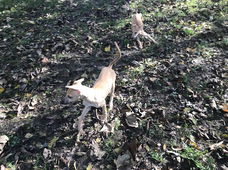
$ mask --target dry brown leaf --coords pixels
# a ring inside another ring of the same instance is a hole
[[[224,112],[228,112],[228,104],[223,104],[222,109]]]

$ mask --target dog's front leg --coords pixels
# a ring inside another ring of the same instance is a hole
[[[87,113],[90,111],[91,107],[89,106],[85,106],[85,109],[84,107],[82,114],[77,118],[79,119],[78,122],[78,129],[77,142],[80,140],[80,137],[83,132],[83,121]]]
[[[114,82],[111,89],[110,99],[109,104],[109,111],[113,110],[113,102],[115,87],[115,82]]]
[[[141,41],[140,40],[139,36],[137,36],[136,39],[139,45],[139,48],[142,49],[143,47],[143,45]]]

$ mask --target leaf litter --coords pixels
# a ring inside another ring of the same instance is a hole
[[[206,19],[201,10],[197,11],[198,4],[193,7],[197,10],[192,12],[192,7],[185,6],[184,2],[152,1],[126,2],[122,1],[104,2],[98,1],[78,2],[71,6],[66,1],[53,6],[49,4],[40,4],[39,8],[31,8],[21,7],[12,12],[1,13],[0,22],[0,32],[4,39],[0,43],[1,68],[0,79],[0,135],[6,135],[8,139],[1,142],[1,167],[16,166],[20,169],[47,168],[107,169],[126,168],[133,169],[151,169],[174,168],[178,169],[195,168],[205,169],[226,168],[227,140],[227,127],[225,118],[227,117],[227,76],[226,42],[223,36],[228,33],[221,15],[224,7],[221,1],[206,4],[213,16],[212,20]],[[110,121],[104,126],[95,123],[95,110],[87,116],[85,124],[85,133],[81,143],[75,144],[77,130],[73,127],[74,121],[81,113],[82,106],[79,102],[69,106],[59,105],[61,99],[65,94],[65,85],[82,77],[86,77],[88,86],[93,82],[101,67],[107,65],[114,53],[111,47],[114,40],[120,42],[124,57],[114,68],[117,72],[116,95],[114,102],[114,110],[110,114]],[[159,45],[153,45],[142,39],[143,50],[138,49],[136,43],[131,37],[130,18],[135,11],[143,13],[145,31],[150,33],[152,29]],[[209,29],[194,28],[201,24],[192,24],[191,20],[196,23],[198,19],[207,21],[214,25]]]

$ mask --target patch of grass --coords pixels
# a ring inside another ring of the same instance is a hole
[[[206,6],[212,5],[213,2],[210,0],[188,0],[186,1],[180,1],[176,4],[179,6],[183,8],[187,8],[190,13],[194,13],[198,11],[201,8],[208,7]]]
[[[140,65],[136,67],[132,67],[131,73],[134,78],[136,75],[140,75],[144,73],[145,65],[144,64],[140,64]]]
[[[165,134],[164,127],[161,125],[159,125],[155,123],[154,122],[151,126],[151,128],[149,130],[149,136],[152,138],[160,139],[164,138]]]
[[[215,163],[214,159],[210,156],[209,155],[207,151],[204,151],[198,150],[192,147],[187,146],[181,151],[180,152],[180,156],[183,158],[191,160],[195,163],[196,167],[202,170],[215,169],[215,164],[213,163]]]
[[[10,168],[8,169],[12,170],[16,170],[16,165],[14,165],[14,164],[10,162],[11,163],[7,163],[6,165],[6,169]]]
[[[186,35],[191,36],[192,35],[196,35],[196,32],[194,31],[195,30],[190,27],[183,27],[183,31]]]
[[[57,0],[45,1],[47,0],[1,0],[0,3],[0,14],[3,13],[14,13],[22,10],[23,9],[34,9],[38,8],[43,5],[48,7],[51,8],[59,3],[58,2]]]
[[[116,30],[119,30],[123,28],[128,24],[130,24],[131,20],[130,18],[125,18],[127,19],[122,19],[114,21],[100,22],[101,27],[106,29],[107,28],[112,28]]]
[[[11,136],[9,141],[9,145],[12,147],[18,146],[21,142],[21,139],[17,136]]]
[[[105,145],[106,149],[111,150],[109,149],[114,148],[115,144],[115,142],[112,138],[111,135],[109,138],[105,140]]]
[[[131,6],[129,7],[133,10],[136,10],[143,5],[143,0],[138,0],[136,1],[131,1],[129,5]]]
[[[137,66],[131,67],[130,68],[126,70],[126,74],[127,74],[132,78],[130,79],[134,79],[144,74],[144,70],[147,69],[152,69],[158,64],[157,61],[152,60],[154,59],[149,58],[147,59],[146,59],[139,63],[138,64]]]
[[[180,136],[184,137],[188,137],[192,136],[192,132],[193,130],[191,126],[192,125],[190,125],[186,123],[185,123],[181,126],[183,127],[179,129]]]
[[[163,157],[164,153],[160,153],[155,151],[153,151],[149,153],[152,159],[153,159],[163,164],[167,163],[167,161],[164,157],[164,155]]]
[[[197,46],[197,51],[198,51],[200,52],[202,57],[207,58],[212,58],[217,56],[218,54],[216,51],[216,49],[213,44],[214,43],[200,42],[202,43],[198,43]]]
[[[228,36],[223,37],[223,38],[222,42],[223,41],[225,45],[228,45]]]
[[[116,29],[120,29],[125,27],[125,26],[131,22],[131,20],[129,19],[121,19],[123,20],[118,20],[116,24],[114,24],[114,28]]]

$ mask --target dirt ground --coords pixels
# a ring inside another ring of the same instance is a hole
[[[133,169],[137,170],[166,169],[227,169],[228,139],[227,129],[228,103],[228,64],[227,53],[228,41],[227,2],[223,0],[190,0],[186,1],[170,0],[111,1],[93,0],[89,1],[79,0],[71,4],[67,1],[41,1],[34,2],[29,0],[21,3],[7,5],[9,1],[4,1],[6,6],[0,8],[0,68],[0,163],[1,169],[84,169],[88,170],[103,169]],[[84,84],[91,87],[98,76],[102,67],[108,65],[115,55],[116,51],[114,41],[118,42],[123,55],[120,61],[114,66],[117,76],[114,103],[114,110],[109,113],[109,124],[113,132],[107,135],[101,131],[103,125],[96,118],[95,113],[101,113],[101,109],[92,109],[85,118],[84,133],[80,141],[76,143],[77,129],[73,128],[73,124],[82,111],[83,106],[81,101],[68,105],[64,105],[60,103],[66,92],[65,86],[80,78],[85,78]],[[158,44],[150,42],[142,37],[143,49],[140,49],[136,41],[131,37],[131,15],[137,12],[141,12],[144,18],[145,30],[155,38]]]

